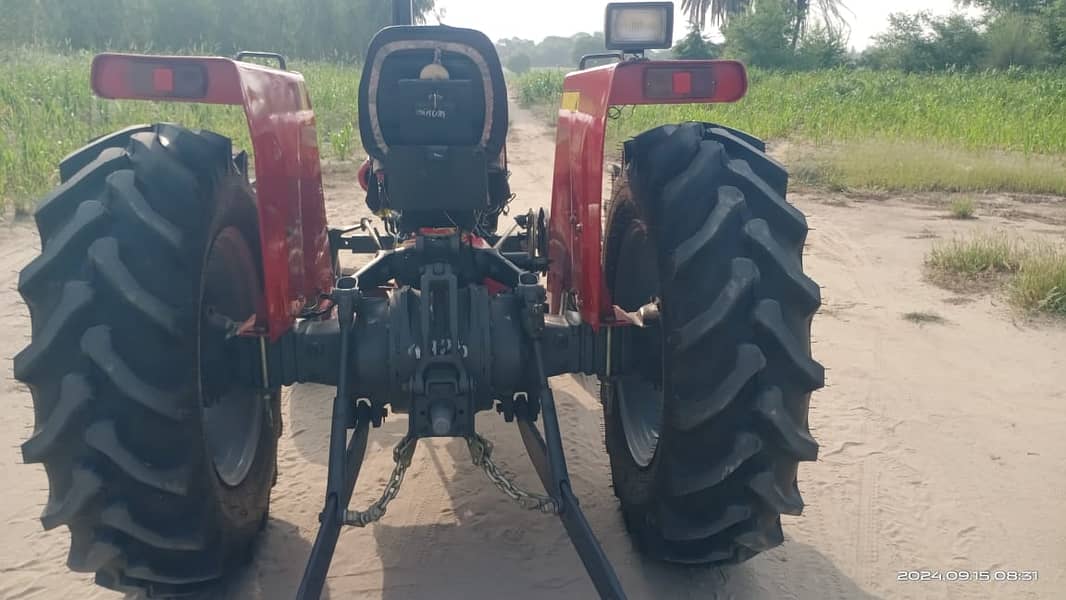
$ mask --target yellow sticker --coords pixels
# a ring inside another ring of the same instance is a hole
[[[562,101],[561,105],[562,109],[578,112],[579,111],[581,96],[580,92],[573,91],[575,92],[564,92],[562,96]]]

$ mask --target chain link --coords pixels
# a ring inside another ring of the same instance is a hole
[[[491,457],[493,447],[492,443],[475,432],[467,440],[473,464],[483,469],[488,478],[499,490],[512,499],[523,508],[548,514],[558,514],[559,510],[556,501],[549,496],[537,494],[527,491],[519,486],[495,464]],[[364,511],[345,510],[344,525],[363,527],[380,520],[385,514],[389,503],[397,497],[404,479],[406,472],[411,465],[417,439],[412,437],[406,437],[394,448],[393,455],[395,466],[388,483],[380,498]]]
[[[379,520],[385,515],[388,505],[399,493],[406,471],[410,466],[418,438],[407,436],[394,448],[393,455],[395,466],[388,483],[381,497],[365,511],[345,511],[344,525],[364,527]]]
[[[494,463],[491,457],[493,446],[491,442],[474,432],[467,440],[472,460],[474,465],[482,468],[491,482],[501,491],[525,509],[537,511],[547,514],[558,514],[559,510],[556,501],[551,497],[526,491],[520,487]]]

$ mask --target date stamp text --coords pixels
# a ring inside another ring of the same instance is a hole
[[[920,570],[897,570],[897,582],[1036,582],[1039,578],[1039,572],[1035,570],[998,569],[994,570],[952,570],[924,569]]]

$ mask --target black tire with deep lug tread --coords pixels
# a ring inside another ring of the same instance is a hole
[[[44,199],[35,214],[43,252],[20,273],[19,290],[31,311],[32,343],[15,358],[15,376],[31,388],[35,411],[35,432],[21,447],[26,463],[44,463],[51,492],[41,520],[47,530],[65,524],[72,533],[68,564],[74,571],[95,573],[97,583],[117,590],[140,589],[157,596],[185,594],[209,585],[249,558],[253,541],[267,517],[280,423],[279,396],[236,387],[219,393],[223,403],[238,393],[259,426],[249,427],[242,479],[223,483],[205,435],[202,397],[208,397],[201,373],[210,371],[209,353],[218,341],[203,326],[201,300],[207,288],[246,312],[262,292],[257,219],[252,188],[232,164],[230,140],[220,136],[167,125],[133,127],[99,139],[63,160],[61,187]],[[208,284],[242,273],[232,285]],[[225,316],[243,321],[250,314]],[[215,251],[215,239],[227,242]]]
[[[651,368],[603,384],[605,435],[616,495],[620,498],[627,527],[644,553],[665,561],[692,564],[740,562],[783,542],[780,514],[798,515],[804,507],[797,486],[797,462],[816,460],[818,446],[809,433],[807,421],[810,393],[823,386],[823,368],[810,357],[810,325],[820,302],[820,288],[803,273],[802,254],[808,229],[804,216],[785,200],[788,175],[751,137],[712,124],[690,123],[648,131],[626,143],[626,170],[609,208],[604,260],[606,282],[616,303],[630,311],[659,298],[662,324],[644,345]]]

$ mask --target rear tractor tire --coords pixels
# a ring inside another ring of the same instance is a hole
[[[657,301],[662,326],[647,329],[640,371],[604,381],[601,390],[605,413],[605,435],[614,485],[629,530],[644,553],[665,561],[689,564],[729,564],[743,561],[783,542],[780,514],[798,515],[804,507],[797,486],[797,462],[815,460],[818,448],[807,427],[810,392],[823,386],[823,368],[810,357],[810,325],[820,302],[820,288],[802,272],[802,251],[808,230],[804,215],[785,201],[788,173],[765,154],[763,143],[740,132],[710,124],[690,123],[653,129],[625,143],[625,173],[619,181],[608,214],[604,261],[605,276],[615,303],[629,311]]]
[[[32,343],[15,358],[14,375],[30,387],[35,411],[35,432],[21,447],[25,463],[44,463],[51,491],[41,519],[46,530],[66,524],[72,534],[68,565],[73,571],[94,573],[98,584],[117,590],[142,590],[153,596],[182,595],[208,586],[249,559],[255,537],[266,521],[280,429],[279,393],[245,388],[231,381],[218,316],[240,323],[254,314],[262,296],[257,218],[252,188],[233,160],[229,139],[166,124],[131,128],[97,140],[65,159],[60,168],[62,185],[42,202],[35,214],[43,252],[20,273],[19,288],[32,316]]]

